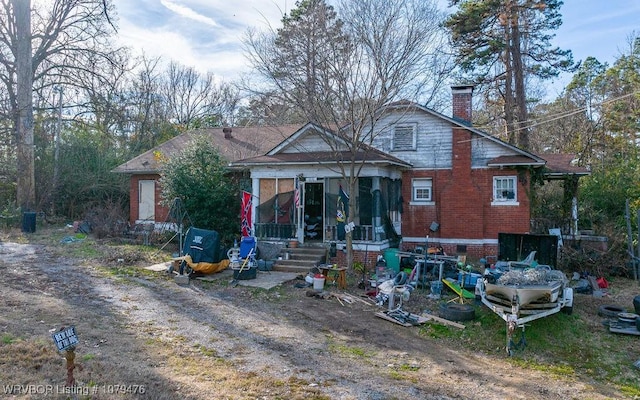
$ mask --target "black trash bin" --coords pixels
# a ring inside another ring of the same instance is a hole
[[[22,227],[22,231],[26,233],[34,233],[36,230],[36,213],[34,212],[24,212],[23,215]]]

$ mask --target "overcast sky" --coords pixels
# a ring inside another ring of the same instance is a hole
[[[295,0],[114,0],[119,18],[119,35],[122,43],[150,56],[161,56],[204,71],[211,71],[220,78],[229,81],[234,80],[240,72],[247,70],[241,43],[242,37],[248,27],[266,29],[268,23],[277,27],[283,12],[288,12],[295,4]],[[640,33],[640,0],[565,0],[561,10],[564,25],[556,32],[555,44],[564,49],[572,49],[576,61],[583,60],[588,56],[593,56],[602,62],[612,63],[621,50],[628,48],[627,39],[633,32]],[[562,77],[553,88],[559,93],[567,82],[568,77]],[[448,0],[438,0],[445,6]]]

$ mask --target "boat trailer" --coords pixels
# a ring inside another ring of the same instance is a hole
[[[517,287],[513,296],[510,300],[500,297],[486,294],[486,278],[478,279],[475,290],[476,297],[480,297],[481,302],[506,322],[506,349],[508,356],[513,356],[515,349],[523,349],[526,345],[526,341],[524,333],[526,324],[532,321],[543,318],[557,313],[561,311],[567,314],[571,314],[573,307],[573,289],[563,285],[562,289],[556,301],[550,302],[534,302],[527,304],[521,304]],[[522,328],[522,334],[517,344],[513,339],[515,333],[518,328]]]

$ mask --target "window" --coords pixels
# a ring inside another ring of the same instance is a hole
[[[414,123],[409,125],[399,125],[394,127],[393,138],[392,150],[396,151],[403,150],[415,150],[416,146],[416,139],[415,135],[416,127]]]
[[[516,202],[517,197],[517,193],[516,188],[517,188],[515,176],[505,176],[501,177],[494,177],[494,192],[493,196],[494,198],[493,202]]]
[[[432,201],[432,179],[428,178],[429,179],[413,179],[412,184],[412,188],[413,196],[412,201],[419,202],[428,202]]]

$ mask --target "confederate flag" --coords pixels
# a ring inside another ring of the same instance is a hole
[[[243,191],[242,195],[241,208],[241,233],[243,237],[252,236],[251,232],[252,220],[252,202],[251,193]]]

